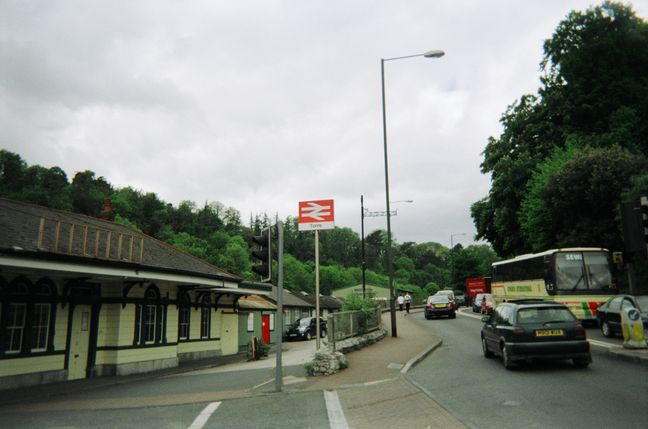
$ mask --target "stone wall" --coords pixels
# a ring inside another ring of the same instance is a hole
[[[333,350],[332,344],[321,348],[315,352],[315,356],[312,365],[311,375],[331,375],[348,366],[348,362],[344,354],[365,347],[383,339],[387,334],[386,330],[382,328],[378,330],[358,337],[346,339],[335,344],[335,350]]]

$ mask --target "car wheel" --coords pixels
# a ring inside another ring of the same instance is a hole
[[[602,321],[601,324],[601,331],[604,337],[609,338],[613,337],[613,334],[609,325],[607,322],[608,321]]]
[[[483,354],[485,358],[492,358],[494,353],[487,349],[487,343],[484,337],[483,336],[481,340],[482,346]]]
[[[454,319],[456,318],[456,314],[454,311],[452,314],[451,312],[450,318]]]
[[[312,338],[312,336],[310,332],[307,332],[305,337],[307,341],[308,340],[311,340]]]
[[[502,346],[502,358],[504,367],[509,370],[515,368],[515,364],[511,361],[509,352],[507,347],[506,346]]]
[[[591,360],[587,358],[576,358],[572,360],[574,364],[577,368],[587,368],[591,362]]]
[[[328,331],[324,330],[321,332],[321,337],[325,337],[327,336],[327,332]]]

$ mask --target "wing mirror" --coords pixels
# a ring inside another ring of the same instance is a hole
[[[481,321],[484,323],[486,323],[490,321],[490,316],[488,315],[483,315]]]

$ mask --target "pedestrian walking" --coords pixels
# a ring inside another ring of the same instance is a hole
[[[407,292],[405,296],[404,295],[404,299],[406,310],[406,312],[409,313],[410,311],[411,299],[412,301],[411,295]]]
[[[403,311],[404,299],[404,297],[402,293],[397,297],[397,302],[399,306],[399,311]]]

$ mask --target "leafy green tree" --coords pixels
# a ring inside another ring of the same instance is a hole
[[[71,202],[69,184],[65,172],[58,167],[54,167],[47,169],[37,165],[32,165],[23,170],[21,189],[18,194],[13,196],[23,201],[54,208],[65,210],[70,210],[72,205]]]
[[[535,169],[558,148],[565,147],[569,141],[579,142],[580,147],[608,148],[616,144],[636,155],[648,153],[648,102],[648,81],[644,78],[648,65],[648,24],[636,16],[630,7],[618,3],[606,2],[584,12],[572,11],[558,26],[551,39],[545,41],[541,66],[544,70],[538,95],[524,95],[506,111],[502,118],[503,131],[498,139],[490,138],[484,153],[482,172],[491,174],[492,186],[488,196],[472,205],[471,212],[479,237],[489,241],[499,255],[508,256],[522,253],[551,240],[550,236],[527,238],[529,231],[522,228],[523,222],[529,224],[530,218],[521,219],[519,215],[542,209],[537,203],[521,210],[522,203],[526,197],[527,184],[535,173]],[[569,239],[582,242],[591,239],[591,235]],[[615,224],[614,217],[598,221]],[[546,222],[546,211],[541,213],[540,222]],[[600,200],[604,195],[593,195]]]
[[[326,295],[330,295],[333,290],[339,288],[352,286],[356,284],[353,275],[345,268],[339,265],[331,265],[327,266],[320,266],[320,293]]]
[[[360,266],[360,247],[361,243],[358,234],[349,228],[334,227],[334,229],[320,232],[319,236],[321,249],[320,251],[321,263],[329,265],[334,264],[339,264],[345,266]]]
[[[131,228],[137,231],[142,232],[141,230],[137,225],[137,224],[122,216],[118,214],[116,214],[114,221],[114,222]]]
[[[433,295],[441,289],[437,283],[433,282],[430,282],[426,284],[424,288],[425,292],[427,292],[428,296],[431,295]]]
[[[22,188],[22,177],[26,168],[26,162],[17,154],[1,149],[0,152],[0,194],[7,197],[12,197],[14,193],[19,192]]]
[[[167,241],[172,245],[177,248],[195,256],[208,261],[211,261],[208,249],[209,249],[207,241],[191,235],[185,232],[181,232],[176,234]]]
[[[309,264],[303,263],[290,254],[284,254],[284,287],[292,291],[303,291],[311,293],[314,292],[314,272],[312,268]]]
[[[531,247],[533,251],[538,252],[550,248],[555,241],[552,232],[552,216],[542,197],[545,188],[552,178],[559,173],[561,168],[577,154],[578,148],[573,144],[563,148],[558,148],[536,168],[527,185],[527,193],[522,201],[519,213],[519,217],[525,240]]]
[[[217,265],[226,270],[245,278],[252,278],[251,264],[252,266],[249,256],[249,249],[245,240],[241,236],[237,235],[230,238],[223,251],[217,253]]]
[[[575,155],[547,184],[541,193],[541,197],[549,211],[552,221],[553,240],[559,247],[576,246],[588,246],[605,247],[611,249],[623,249],[623,240],[619,222],[617,220],[622,191],[630,186],[630,177],[639,172],[648,171],[648,160],[616,145],[606,148],[587,148]]]
[[[95,178],[95,173],[89,170],[76,173],[71,184],[71,195],[73,211],[91,216],[98,217],[103,210],[106,197],[112,196],[112,187],[103,177]]]

